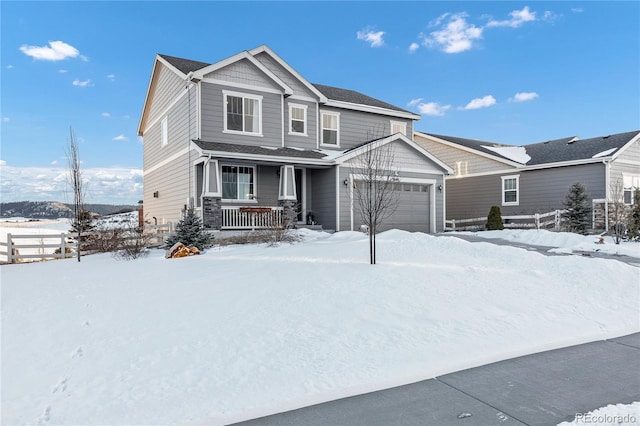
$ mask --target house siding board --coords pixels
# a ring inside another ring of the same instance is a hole
[[[184,92],[184,82],[180,77],[163,65],[159,64],[158,72],[152,84],[153,93],[151,99],[147,101],[150,102],[150,106],[146,123],[147,126],[164,114],[167,108],[175,98]]]
[[[246,85],[281,90],[280,87],[276,85],[274,81],[260,70],[252,63],[246,59],[241,60],[205,75],[204,78],[207,78],[226,81]]]
[[[311,191],[313,195],[311,202],[311,209],[314,214],[315,219],[318,224],[322,225],[324,229],[335,229],[336,221],[336,209],[335,205],[336,195],[335,189],[336,175],[336,168],[329,169],[309,169],[311,184]]]
[[[563,208],[563,203],[570,186],[576,182],[581,182],[586,188],[587,192],[591,198],[603,198],[605,194],[605,170],[603,164],[589,164],[585,165],[561,167],[548,169],[524,171],[468,178],[452,179],[447,179],[447,219],[463,219],[487,216],[489,210],[492,205],[500,206],[502,215],[514,215],[543,213]],[[501,176],[519,175],[519,206],[502,206],[501,200],[502,194],[502,181]]]
[[[626,160],[640,162],[640,141],[636,141],[631,145],[626,148],[620,155],[617,159],[622,159]]]
[[[295,99],[291,100],[287,99],[284,110],[285,118],[284,122],[285,142],[285,147],[293,147],[305,149],[314,149],[318,147],[317,132],[318,115],[317,112],[317,103],[297,100]],[[289,108],[290,104],[307,105],[307,136],[302,136],[294,134],[289,134],[290,121]]]
[[[175,223],[180,220],[183,207],[188,203],[189,181],[188,155],[186,154],[177,159],[177,160],[144,175],[144,205],[145,219],[151,223],[155,223],[154,216],[158,224]],[[156,190],[159,194],[158,199],[152,196]]]
[[[310,97],[317,100],[317,95],[310,91],[305,85],[300,82],[300,80],[289,72],[273,59],[269,54],[263,52],[254,56],[258,60],[268,69],[274,74],[278,76],[283,82],[293,90],[293,96],[299,96]]]
[[[476,173],[483,173],[508,169],[516,167],[459,149],[445,145],[414,134],[414,141],[430,153],[456,171],[456,162],[466,162],[467,166],[467,174]]]
[[[419,168],[431,170],[441,170],[441,167],[405,143],[396,141],[391,143],[393,148],[393,158],[396,165],[401,168]]]
[[[202,82],[202,97],[201,104],[202,108],[201,139],[211,141],[259,146],[265,146],[282,147],[282,96],[276,94],[236,88],[215,84]],[[258,136],[224,133],[224,114],[225,114],[223,90],[228,90],[262,96],[262,126],[263,136]]]
[[[337,108],[321,107],[319,111],[334,112],[340,113],[339,129],[340,131],[340,150],[352,148],[360,145],[369,140],[372,140],[390,134],[390,117],[381,115],[357,111],[353,111]],[[407,123],[407,131],[409,131],[411,120],[406,120],[393,118],[394,121],[401,121]]]
[[[616,182],[622,182],[623,175],[640,175],[640,166],[638,165],[622,163],[615,161],[611,164],[610,175],[610,184],[612,187],[618,183]]]

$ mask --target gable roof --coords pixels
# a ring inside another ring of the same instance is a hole
[[[194,72],[210,65],[209,63],[185,59],[162,54],[158,54],[158,56],[164,59],[173,66],[181,72],[186,75],[190,72]]]
[[[518,146],[434,134],[426,133],[425,134],[469,149],[474,150],[501,160],[507,160],[527,166],[532,166],[559,163],[582,161],[598,161],[616,156],[631,142],[640,138],[640,130],[585,139],[580,139],[575,136]],[[509,154],[508,149],[522,149],[529,159],[525,160]]]
[[[329,99],[336,101],[370,106],[397,111],[416,115],[412,112],[401,108],[353,90],[345,89],[329,86],[313,83],[313,85]]]

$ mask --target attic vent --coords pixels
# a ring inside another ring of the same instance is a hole
[[[578,142],[578,140],[572,140],[568,142],[567,145],[568,145]]]
[[[602,139],[606,139],[610,137],[612,135],[606,135],[608,136],[603,136]]]

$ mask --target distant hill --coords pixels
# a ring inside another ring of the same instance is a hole
[[[23,201],[19,202],[12,202],[0,203],[0,217],[18,217],[47,219],[68,218],[73,215],[72,205],[54,201]],[[102,216],[136,210],[138,206],[130,205],[85,204],[85,208],[91,212],[95,213]]]

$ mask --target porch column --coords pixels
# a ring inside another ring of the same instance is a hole
[[[213,197],[209,197],[205,196],[203,199],[203,224],[205,229],[216,230],[221,230],[222,215],[221,202],[221,198]]]
[[[294,165],[285,165],[280,167],[279,195],[278,199],[279,205],[283,207],[283,225],[286,227],[292,227],[296,222],[297,215],[298,211],[296,189]]]

